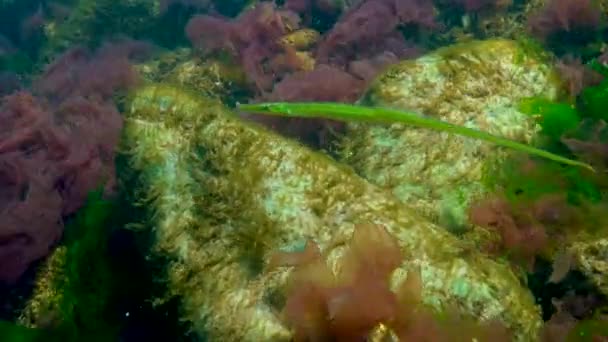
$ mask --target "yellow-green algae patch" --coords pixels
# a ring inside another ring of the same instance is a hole
[[[574,258],[575,266],[584,273],[603,295],[608,295],[608,238],[601,237],[603,238],[596,238],[580,239],[580,241],[576,241],[569,246],[568,251]]]
[[[361,104],[410,110],[454,124],[484,131],[524,143],[530,143],[539,129],[533,119],[517,110],[521,99],[537,96],[555,100],[560,94],[561,84],[546,57],[529,44],[504,39],[483,40],[446,47],[414,60],[403,61],[389,68],[378,77],[360,100]],[[383,125],[351,124],[341,150],[342,160],[353,167],[362,177],[379,186],[389,190],[404,202],[432,221],[458,228],[468,225],[466,211],[470,202],[483,196],[487,191],[484,181],[492,167],[509,152],[481,141],[426,130],[401,124]]]
[[[65,300],[63,290],[57,286],[62,283],[61,279],[65,277],[65,273],[67,250],[66,246],[59,246],[53,252],[45,261],[37,275],[35,288],[32,295],[27,301],[18,318],[18,323],[31,328],[47,328],[55,322],[52,321],[62,319],[60,310],[62,302]]]
[[[240,120],[220,104],[167,85],[150,85],[138,89],[132,96],[126,116],[124,146],[132,171],[140,175],[140,185],[134,190],[150,211],[150,222],[156,235],[152,253],[172,259],[167,268],[167,280],[171,293],[181,297],[183,318],[191,322],[194,333],[220,341],[289,341],[292,333],[279,321],[277,313],[281,306],[273,299],[281,290],[290,271],[282,269],[266,273],[263,266],[268,257],[277,250],[296,248],[308,239],[314,239],[322,248],[331,250],[329,260],[334,264],[344,247],[333,243],[350,236],[355,224],[369,222],[385,226],[396,237],[407,256],[405,262],[394,274],[393,284],[398,284],[412,268],[421,268],[424,301],[437,308],[453,306],[483,320],[498,318],[514,330],[519,340],[533,340],[541,325],[539,311],[528,291],[523,288],[509,269],[464,246],[457,239],[420,216],[389,193],[365,181],[348,168],[323,155],[257,126]]]

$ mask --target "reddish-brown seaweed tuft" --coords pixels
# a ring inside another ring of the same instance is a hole
[[[443,314],[441,318],[422,305],[422,283],[419,272],[411,271],[405,281],[393,292],[390,286],[390,279],[394,270],[403,263],[403,255],[396,239],[383,226],[364,224],[356,227],[352,237],[347,243],[346,250],[339,261],[334,274],[316,244],[309,242],[304,252],[295,253],[277,253],[271,259],[271,267],[290,266],[294,267],[289,279],[286,304],[283,309],[283,319],[294,330],[294,341],[366,341],[370,334],[381,324],[388,327],[403,341],[453,341],[456,335],[459,341],[468,341],[476,338],[481,341],[508,341],[509,334],[499,323],[481,324],[473,320],[462,317],[455,311]]]
[[[63,233],[63,217],[72,214],[83,205],[89,192],[104,186],[106,194],[112,192],[115,185],[114,157],[122,125],[122,119],[112,99],[112,95],[133,85],[138,79],[128,60],[140,55],[146,45],[126,40],[119,43],[105,46],[93,53],[83,48],[72,48],[47,67],[41,77],[35,80],[31,92],[24,90],[12,93],[1,100],[0,107],[0,282],[11,283],[17,280],[32,262],[47,255]]]

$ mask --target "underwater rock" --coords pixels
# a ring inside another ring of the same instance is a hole
[[[395,287],[413,270],[420,271],[423,302],[437,309],[455,308],[482,320],[500,319],[516,334],[518,340],[533,340],[541,325],[539,311],[529,293],[506,266],[496,263],[464,245],[456,238],[420,216],[389,193],[365,181],[347,167],[263,128],[241,120],[218,102],[191,94],[181,89],[163,85],[148,85],[134,92],[127,108],[123,151],[129,162],[129,169],[121,172],[122,177],[135,179],[133,192],[140,204],[149,210],[147,225],[154,236],[151,253],[168,261],[166,279],[170,294],[181,298],[183,318],[191,323],[193,332],[210,340],[225,341],[289,341],[292,335],[279,318],[280,296],[290,273],[288,269],[264,270],[269,257],[280,250],[292,251],[301,249],[307,240],[312,239],[326,252],[332,268],[345,249],[338,243],[352,234],[355,225],[366,223],[381,225],[397,239],[406,256],[402,265],[393,273],[392,283]]]
[[[359,102],[365,105],[384,106],[411,110],[452,123],[482,130],[522,142],[530,142],[537,129],[532,118],[518,111],[517,106],[523,98],[537,96],[553,99],[559,95],[561,86],[556,74],[541,54],[521,43],[498,39],[460,44],[440,49],[415,60],[404,61],[389,68],[377,78]],[[492,177],[486,171],[508,152],[480,141],[398,124],[388,125],[357,124],[350,124],[348,132],[342,143],[341,159],[353,167],[357,173],[374,184],[389,190],[401,200],[432,221],[458,231],[468,226],[467,209],[470,203],[485,193],[484,177]]]
[[[579,241],[572,244],[568,250],[574,258],[575,267],[588,277],[591,282],[595,285],[602,294],[608,296],[608,239],[604,238],[585,241]]]
[[[211,57],[203,59],[193,58],[191,49],[184,48],[162,53],[158,57],[137,66],[138,73],[147,81],[175,84],[191,89],[208,98],[217,99],[226,104],[233,104],[245,95],[249,95],[252,91],[242,67],[232,62]]]
[[[42,63],[50,61],[55,55],[64,51],[73,46],[84,46],[88,47],[97,46],[102,41],[108,38],[112,38],[118,35],[123,35],[131,37],[146,37],[155,27],[156,23],[154,19],[159,13],[159,1],[143,0],[129,0],[125,1],[103,0],[80,0],[71,10],[68,17],[49,21],[44,24],[44,30],[47,42],[42,48],[41,57]]]

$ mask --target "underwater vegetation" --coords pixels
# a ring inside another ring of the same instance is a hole
[[[33,81],[31,90],[20,89],[3,98],[0,116],[3,122],[0,132],[2,202],[4,235],[2,247],[3,255],[0,279],[5,282],[14,282],[26,270],[30,263],[49,253],[49,248],[60,239],[63,229],[63,217],[73,214],[84,202],[88,193],[102,182],[106,183],[106,192],[111,193],[114,186],[114,152],[119,139],[122,120],[112,96],[116,90],[129,88],[135,81],[135,75],[128,62],[129,46],[119,44],[99,49],[96,53],[77,47],[67,52],[46,68],[42,75]],[[39,215],[30,215],[35,210]]]
[[[561,55],[571,53],[576,47],[584,47],[601,40],[603,35],[602,31],[606,28],[606,19],[599,5],[600,1],[588,0],[575,1],[563,0],[548,1],[538,12],[530,17],[528,22],[531,32],[542,40],[552,49]],[[585,55],[587,51],[583,48],[582,51]]]
[[[100,341],[107,341],[116,339],[120,325],[110,320],[105,313],[107,304],[117,284],[112,284],[116,279],[112,277],[108,260],[105,256],[111,231],[111,215],[116,208],[113,202],[103,199],[103,190],[98,190],[88,195],[87,202],[66,228],[62,252],[54,254],[53,258],[58,259],[51,263],[45,273],[45,281],[40,283],[41,287],[34,289],[34,298],[24,310],[19,322],[47,330],[49,335],[69,341],[73,341],[83,338]],[[59,294],[56,289],[63,289]]]
[[[0,341],[457,341],[601,341],[608,338],[608,175],[608,51],[607,0],[0,0]]]
[[[472,206],[470,214],[473,222],[498,233],[499,239],[486,246],[490,252],[504,255],[519,267],[529,271],[534,270],[539,258],[553,260],[553,271],[547,281],[553,283],[568,282],[568,276],[576,265],[588,265],[578,268],[588,275],[595,286],[605,289],[604,276],[595,276],[600,258],[593,262],[593,257],[582,252],[590,241],[605,239],[607,233],[605,216],[599,213],[606,211],[607,197],[605,177],[601,176],[607,168],[605,150],[607,142],[605,132],[605,109],[608,102],[605,80],[598,84],[584,88],[575,100],[559,102],[538,98],[525,99],[520,105],[522,111],[535,117],[541,127],[535,144],[559,154],[588,162],[598,171],[600,175],[585,172],[567,165],[559,167],[548,163],[517,158],[502,166],[490,181],[494,184],[496,195]],[[580,323],[574,331],[594,326],[599,335],[606,334],[598,327],[606,325],[600,320]],[[552,311],[556,308],[555,320],[568,320],[574,326],[576,322],[557,305]],[[605,67],[593,60],[589,65],[598,73],[605,74]],[[583,332],[574,338],[584,340],[589,338]],[[595,309],[601,312],[602,303]]]
[[[419,271],[411,271],[394,293],[390,287],[391,273],[401,264],[403,257],[398,241],[382,227],[371,225],[360,225],[355,228],[352,236],[347,243],[347,250],[339,261],[339,273],[335,274],[327,264],[326,257],[314,242],[308,242],[303,252],[280,252],[272,256],[268,267],[290,266],[295,267],[288,280],[287,298],[282,313],[286,322],[295,330],[294,341],[327,340],[348,341],[363,340],[371,336],[374,341],[389,337],[404,341],[413,340],[452,340],[467,341],[473,339],[488,341],[510,341],[510,335],[497,321],[478,325],[474,320],[459,316],[457,312],[432,312],[422,304],[421,276]],[[360,313],[361,308],[365,308],[365,313]]]
[[[522,111],[535,117],[539,124],[540,129],[536,144],[556,153],[588,162],[601,174],[607,168],[606,157],[603,151],[606,147],[605,124],[605,111],[598,108],[608,106],[608,99],[606,91],[607,82],[603,81],[598,85],[585,88],[581,93],[577,102],[555,102],[540,98],[533,98],[522,101],[520,105]],[[606,183],[604,177],[565,165],[560,167],[541,162],[527,161],[522,166],[512,165],[501,169],[511,186],[503,189],[506,197],[510,202],[525,201],[519,204],[539,201],[543,198],[552,203],[548,203],[549,208],[564,200],[563,205],[576,205],[581,210],[594,210],[593,206],[602,206],[606,199]],[[573,218],[566,208],[561,208],[558,212],[565,217]],[[589,211],[579,219],[587,220],[596,217]],[[601,227],[599,222],[589,222],[590,226]],[[540,204],[539,212],[545,212],[544,205]],[[552,218],[559,221],[558,217]]]
[[[103,189],[89,194],[86,204],[70,222],[66,230],[64,245],[58,248],[38,275],[40,280],[34,289],[33,298],[23,310],[18,320],[19,325],[12,325],[4,320],[0,324],[0,333],[4,341],[76,341],[83,338],[93,341],[110,341],[116,338],[119,325],[110,321],[104,313],[112,291],[114,278],[110,276],[108,261],[105,257],[110,221],[111,212],[115,209],[112,202],[103,199]]]

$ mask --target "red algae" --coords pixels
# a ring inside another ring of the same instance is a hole
[[[374,1],[365,1],[347,11],[338,21],[332,29],[325,35],[316,52],[317,61],[340,65],[345,65],[354,60],[370,58],[388,51],[393,53],[400,58],[411,57],[411,45],[407,42],[402,34],[398,32],[398,28],[403,25],[412,25],[427,29],[433,29],[439,26],[434,20],[434,9],[431,3],[426,1],[412,1],[378,0]]]
[[[524,205],[515,207],[505,199],[498,197],[493,197],[473,205],[470,210],[470,219],[473,224],[489,229],[495,230],[500,235],[500,244],[495,246],[486,246],[487,250],[497,254],[504,253],[508,253],[514,262],[523,266],[530,271],[534,265],[535,257],[548,247],[548,237],[545,228],[533,214],[530,210],[525,209]]]
[[[356,227],[352,237],[347,243],[346,250],[339,261],[336,274],[331,270],[316,244],[309,242],[304,252],[275,254],[271,260],[271,267],[286,266],[294,267],[288,282],[287,297],[282,316],[287,325],[294,331],[294,341],[365,341],[375,328],[382,324],[390,328],[401,341],[468,341],[475,337],[482,341],[508,341],[509,333],[498,323],[483,324],[461,317],[456,311],[437,315],[422,305],[422,282],[418,272],[412,270],[405,281],[393,292],[390,287],[390,278],[393,272],[403,261],[403,254],[394,237],[383,227],[371,224],[364,224]]]
[[[47,255],[62,235],[64,217],[72,214],[83,205],[89,192],[103,186],[106,194],[112,193],[115,185],[114,163],[115,149],[119,141],[122,119],[112,99],[112,95],[135,84],[137,77],[129,62],[141,49],[142,45],[127,40],[120,43],[104,46],[94,54],[83,48],[72,48],[47,67],[41,76],[35,81],[31,91],[20,90],[2,98],[0,108],[0,282],[12,283],[18,280],[32,262]]]
[[[608,168],[608,143],[606,143],[604,137],[607,132],[608,125],[602,120],[595,122],[585,122],[581,123],[581,126],[588,124],[592,125],[589,136],[583,140],[577,137],[564,136],[559,140],[568,147],[570,151],[581,159],[587,162],[599,170],[606,171]],[[590,175],[596,184],[600,184],[603,186],[608,185],[606,179],[600,175]]]
[[[551,0],[537,13],[530,17],[528,23],[530,31],[540,39],[546,39],[551,35],[560,31],[573,31],[579,29],[594,31],[599,28],[601,21],[601,12],[592,0]]]
[[[335,13],[336,9],[323,1],[301,0],[285,2],[284,8],[268,2],[259,4],[243,12],[235,19],[209,15],[199,15],[192,18],[186,28],[186,34],[194,46],[207,55],[221,50],[229,52],[242,66],[259,101],[327,101],[352,103],[360,97],[373,78],[387,66],[400,60],[420,55],[421,50],[407,40],[398,29],[404,25],[414,25],[428,30],[436,28],[433,6],[428,1],[416,0],[399,1],[391,0],[368,0],[352,6],[309,52],[317,64],[312,70],[306,68],[306,61],[299,57],[294,48],[279,43],[279,39],[288,33],[301,28],[311,10]],[[244,115],[287,136],[296,138],[312,147],[329,149],[334,138],[344,130],[344,124],[321,119],[301,119]]]
[[[273,91],[266,96],[266,100],[277,101],[304,101],[353,102],[357,99],[364,86],[363,81],[340,69],[327,65],[319,65],[311,72],[298,72],[287,76],[273,87]],[[281,117],[273,117],[251,114],[247,114],[243,116],[263,124],[287,135],[298,137],[308,144],[315,147],[327,146],[334,136],[343,132],[345,128],[344,122],[328,120],[313,120],[302,118],[291,118],[287,120]]]
[[[244,12],[235,19],[206,15],[197,15],[190,20],[186,28],[186,34],[194,46],[206,53],[212,53],[219,50],[228,51],[239,61],[247,74],[248,78],[259,92],[269,91],[279,75],[275,75],[274,66],[269,62],[277,55],[285,51],[277,40],[290,31],[299,27],[299,17],[293,11],[278,9],[273,3],[263,2]]]
[[[319,253],[315,258],[300,258],[290,278],[289,294],[283,313],[285,320],[294,330],[296,341],[325,341],[333,338],[339,341],[347,341],[364,340],[377,323],[390,320],[397,312],[397,296],[388,288],[388,277],[402,261],[401,253],[396,243],[385,229],[371,225],[362,225],[356,229],[347,251],[340,261],[341,268],[338,274],[334,274]],[[282,265],[294,265],[293,258],[287,258],[284,253]],[[315,243],[309,242],[307,250],[314,247]],[[363,306],[367,310],[360,310]]]
[[[469,207],[469,223],[497,233],[498,241],[493,241],[482,247],[485,251],[495,255],[507,255],[514,265],[531,272],[538,256],[544,257],[558,255],[568,246],[567,242],[598,234],[606,222],[602,213],[606,210],[606,203],[600,200],[596,191],[600,191],[608,184],[601,172],[581,174],[565,169],[555,169],[537,161],[516,159],[508,168],[512,167],[508,182],[504,182],[492,192]],[[605,170],[607,163],[605,148],[599,137],[593,134],[587,139],[568,138],[566,133],[560,140],[572,153],[598,170]],[[555,264],[563,268],[568,263],[566,258]],[[597,130],[604,130],[601,122]]]

